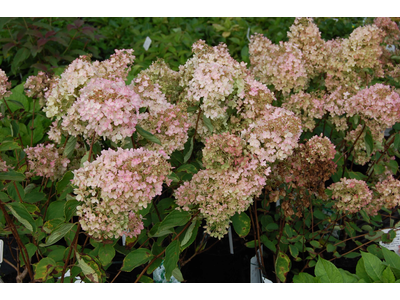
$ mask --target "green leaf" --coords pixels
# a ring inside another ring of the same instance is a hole
[[[45,282],[48,278],[56,266],[56,263],[52,258],[46,257],[42,259],[41,259],[36,266],[34,277],[35,280],[39,280]]]
[[[27,59],[30,55],[30,51],[27,48],[23,47],[24,48],[20,48],[15,55],[13,60],[12,63],[12,72],[15,73],[22,62]]]
[[[70,136],[64,149],[63,154],[65,157],[69,157],[73,152],[75,148],[77,140],[77,137],[73,136]]]
[[[45,220],[50,220],[58,218],[62,218],[63,219],[65,218],[64,213],[64,209],[66,202],[67,201],[55,201],[51,203],[50,202],[46,215]]]
[[[167,247],[165,253],[164,265],[166,273],[165,274],[167,281],[169,281],[171,277],[172,273],[177,266],[177,263],[179,259],[180,248],[180,244],[178,240],[175,240],[170,243]]]
[[[343,278],[340,272],[333,263],[330,262],[320,257],[319,257],[315,267],[315,274],[320,280],[320,282],[325,283],[343,283]]]
[[[244,212],[243,212],[239,214],[237,213],[231,218],[234,230],[239,236],[239,237],[243,238],[249,234],[251,226],[250,219],[248,215]]]
[[[40,244],[40,247],[46,247],[51,245],[57,242],[65,236],[72,228],[75,224],[71,223],[62,223],[55,228],[48,237],[45,244]]]
[[[66,222],[70,220],[72,216],[76,215],[76,208],[80,203],[79,201],[75,200],[70,200],[65,203],[64,212]]]
[[[196,221],[194,220],[193,219],[192,223],[187,230],[184,237],[181,242],[181,245],[184,246],[185,246],[187,242],[191,239],[193,231],[196,225]]]
[[[175,210],[168,214],[165,218],[160,224],[157,230],[153,236],[160,236],[156,234],[158,234],[163,231],[165,231],[171,229],[171,228],[184,225],[189,221],[190,217],[190,213],[185,211],[181,211]]]
[[[336,246],[332,245],[334,244],[328,243],[326,246],[327,252],[332,252],[336,251]]]
[[[15,120],[11,120],[11,122],[10,126],[11,132],[13,137],[17,137],[19,132],[19,125]],[[24,106],[21,103],[22,107]]]
[[[321,244],[317,241],[316,240],[312,240],[311,242],[310,240],[310,244],[315,248],[321,248]]]
[[[0,172],[0,180],[4,180],[19,181],[24,181],[26,178],[24,174],[18,172],[12,171],[8,171],[10,172]]]
[[[203,114],[203,121],[205,125],[208,129],[211,132],[209,133],[213,133],[214,128],[212,124],[210,119],[208,118]]]
[[[141,126],[137,125],[136,124],[136,129],[137,131],[142,137],[151,142],[161,145],[161,143],[159,139],[155,136],[149,132],[143,129]]]
[[[191,224],[187,230],[183,239],[181,242],[181,249],[182,251],[186,248],[190,246],[195,240],[197,236],[198,230],[201,224],[201,220],[202,221],[199,217],[196,221],[196,219],[192,221],[195,223],[195,224],[192,230],[191,228],[193,225],[193,223]],[[189,236],[189,230],[191,230],[191,232],[189,240],[184,243],[183,242],[187,236],[186,237],[187,233]]]
[[[112,244],[104,244],[100,246],[98,254],[98,257],[102,265],[105,266],[109,264],[113,259],[115,255],[115,250]]]
[[[299,252],[298,248],[294,245],[291,245],[290,243],[289,248],[290,252],[293,257],[296,258],[298,256]]]
[[[180,282],[183,282],[184,280],[181,272],[179,268],[178,267],[176,268],[172,271],[172,276]]]
[[[185,143],[189,143],[189,147],[187,152],[185,151],[184,154],[184,161],[182,162],[186,163],[190,158],[192,154],[193,150],[193,137],[191,138]],[[186,150],[186,144],[185,145],[185,150]]]
[[[320,210],[316,208],[313,210],[313,214],[315,218],[322,220],[328,217],[326,216],[328,215],[326,215]]]
[[[16,218],[21,223],[31,232],[36,232],[37,228],[36,229],[36,224],[32,217],[26,208],[22,203],[17,202],[14,202],[6,204],[7,207]]]
[[[199,108],[199,106],[191,106],[187,108],[187,112],[194,112],[198,110]]]
[[[298,274],[293,277],[293,282],[296,283],[317,283],[316,278],[311,275],[303,272]]]
[[[385,170],[385,169],[384,165],[380,164],[375,164],[374,167],[374,171],[376,175],[378,175],[382,174]]]
[[[395,149],[400,150],[399,147],[400,149],[400,134],[397,132],[395,136],[395,139],[393,144],[394,144]]]
[[[63,177],[57,184],[57,192],[59,192],[59,193],[63,191],[67,185],[71,184],[71,180],[74,178],[74,174],[70,171],[69,171],[65,173]]]
[[[24,109],[24,105],[19,101],[15,100],[8,99],[10,100],[7,100],[7,103],[9,103],[13,104],[18,107]]]
[[[5,141],[0,144],[0,151],[7,151],[12,150],[19,149],[21,148],[19,144],[13,141]]]
[[[368,283],[372,282],[372,279],[368,275],[366,271],[364,263],[364,259],[362,258],[358,260],[356,267],[356,274],[359,278],[364,280],[364,281]]]
[[[266,235],[262,235],[261,238],[261,242],[269,249],[274,253],[276,252],[276,248],[275,244],[271,241],[270,241]],[[253,247],[251,248],[254,248],[254,244]]]
[[[143,264],[144,264],[153,258],[153,254],[147,249],[143,248],[139,248],[141,249],[136,249],[132,251],[124,258],[122,267],[121,268],[122,271],[130,272],[135,268]]]
[[[351,258],[349,259],[355,258],[360,256],[360,253],[355,252],[351,252],[343,256],[346,258]]]
[[[18,183],[15,184],[16,185],[17,189],[15,188],[14,184],[11,184],[8,186],[7,191],[9,196],[17,202],[21,202],[20,200],[20,196],[22,200],[23,200],[25,196],[24,190],[20,184]]]
[[[352,274],[346,270],[340,269],[339,270],[341,274],[343,279],[343,283],[357,283],[358,281],[358,277],[356,275]]]
[[[175,171],[178,172],[183,172],[183,171],[188,173],[195,174],[199,171],[197,169],[194,165],[190,164],[185,164],[181,166]]]
[[[5,203],[9,202],[10,200],[11,202],[11,199],[6,193],[0,192],[0,200],[4,202]]]
[[[388,266],[382,273],[382,282],[385,283],[394,283],[396,280],[394,275],[390,267]]]
[[[286,281],[286,277],[291,267],[291,262],[289,258],[284,252],[280,251],[279,250],[278,256],[275,263],[275,270],[276,274],[281,281],[284,282]]]
[[[382,251],[384,258],[385,262],[390,266],[392,267],[400,270],[400,256],[384,247],[382,247]]]
[[[396,175],[397,171],[399,167],[397,161],[395,160],[390,160],[387,164],[393,174]]]
[[[25,247],[28,253],[28,260],[30,261],[32,256],[34,255],[37,249],[37,246],[32,243],[29,243],[25,245]],[[20,265],[21,267],[25,265],[24,259],[20,259],[21,264]],[[24,251],[21,251],[21,255],[23,255],[25,257]]]
[[[84,274],[91,282],[95,283],[99,283],[100,281],[99,271],[98,269],[98,265],[96,269],[95,265],[96,264],[94,261],[89,255],[85,254],[80,254],[76,252],[76,256],[78,263],[78,265],[81,269]],[[86,258],[86,261],[83,259]],[[93,263],[88,263],[91,262]]]
[[[348,172],[348,173],[351,179],[363,180],[368,178],[367,176],[359,172],[355,172],[352,171]]]
[[[367,129],[364,139],[366,147],[367,154],[368,158],[370,156],[372,152],[374,147],[373,142],[373,138],[369,129]]]
[[[174,232],[173,229],[159,229],[161,224],[162,223],[156,223],[151,229],[148,234],[149,237],[161,237],[169,234]]]
[[[279,228],[278,224],[274,223],[270,223],[266,225],[266,229],[267,231],[271,231],[278,230]]]
[[[375,256],[369,253],[363,252],[361,252],[362,257],[364,260],[364,266],[367,273],[372,279],[373,281],[377,282],[381,280],[382,273],[385,268],[385,267],[381,260]]]
[[[34,203],[44,200],[46,196],[47,195],[41,192],[34,191],[26,194],[24,198],[24,202],[33,203]]]
[[[138,282],[145,283],[154,283],[154,280],[148,276],[144,275],[142,275]]]

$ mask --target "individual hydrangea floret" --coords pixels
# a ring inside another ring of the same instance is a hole
[[[327,188],[332,191],[332,199],[336,199],[335,205],[338,210],[342,210],[351,213],[356,213],[366,207],[372,201],[373,195],[372,191],[368,187],[365,181],[354,179],[341,178],[340,181],[335,183]]]
[[[122,81],[113,81],[100,78],[93,79],[81,90],[79,98],[68,111],[68,113],[62,123],[63,130],[67,131],[70,134],[76,136],[81,134],[86,138],[92,138],[93,134],[110,139],[114,142],[120,141],[133,135],[138,119],[139,109],[141,106],[141,100],[139,96]]]
[[[60,179],[66,171],[70,160],[59,153],[60,150],[56,148],[54,144],[39,144],[34,147],[29,147],[24,150],[27,155],[29,168],[29,172],[27,174],[28,177],[33,175],[46,177],[52,180]]]

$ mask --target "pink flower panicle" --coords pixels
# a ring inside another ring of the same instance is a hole
[[[0,171],[3,172],[8,172],[9,169],[13,169],[15,167],[9,166],[8,166],[6,162],[1,160],[0,161]]]
[[[149,114],[146,119],[140,119],[139,124],[144,129],[159,138],[161,145],[154,143],[150,143],[146,145],[146,148],[152,150],[163,150],[168,155],[172,154],[173,151],[178,150],[184,150],[184,145],[188,138],[188,130],[190,126],[188,119],[188,115],[185,105],[177,105],[169,104],[169,107],[163,111],[156,114]]]
[[[146,106],[148,113],[142,115],[142,116],[146,116],[149,112],[150,115],[156,115],[172,107],[172,104],[167,101],[166,96],[162,92],[158,84],[153,84],[152,80],[145,74],[143,74],[134,80],[133,80],[130,86],[134,91],[135,93],[139,95],[142,100],[141,108]]]
[[[125,81],[127,78],[130,70],[135,58],[133,54],[134,50],[132,49],[120,49],[122,50],[115,49],[115,53],[110,56],[110,58],[101,62],[94,62],[93,64],[96,70],[95,73],[95,77],[107,79],[112,80],[121,80]]]
[[[55,148],[55,144],[49,144],[45,146],[44,144],[39,144],[34,147],[29,147],[24,150],[27,155],[29,168],[29,172],[27,174],[28,177],[33,175],[40,176],[54,180],[59,179],[63,176],[67,169],[70,160],[62,155],[59,154],[59,149]]]
[[[51,81],[47,74],[39,70],[38,75],[34,76],[29,76],[27,79],[26,83],[24,85],[25,92],[27,96],[35,99],[39,99],[39,105],[42,106],[45,104],[45,93],[49,90],[51,83]]]
[[[168,102],[176,104],[180,100],[181,90],[180,85],[179,87],[180,76],[179,72],[173,71],[163,59],[159,58],[154,62],[152,63],[148,69],[144,70],[139,73],[138,78],[145,76],[149,77],[151,82],[158,85],[161,91],[167,98]]]
[[[227,233],[230,222],[230,218],[236,213],[240,213],[246,210],[253,201],[254,196],[259,196],[265,183],[265,176],[252,172],[248,172],[240,169],[236,171],[228,170],[221,172],[221,170],[208,169],[202,170],[195,174],[190,182],[186,182],[178,188],[175,192],[176,203],[184,210],[188,211],[195,206],[200,210],[201,216],[205,218],[206,222],[205,228],[207,233],[214,237],[221,239]]]
[[[384,42],[389,45],[395,44],[399,44],[400,36],[400,31],[398,25],[388,17],[379,17],[374,20],[374,24],[379,28],[384,31]]]
[[[0,98],[8,97],[11,95],[11,91],[9,91],[11,88],[11,82],[8,81],[8,78],[6,74],[3,70],[0,69]]]
[[[336,199],[335,205],[338,210],[342,210],[348,213],[356,213],[365,208],[372,202],[373,194],[369,188],[365,181],[354,179],[341,178],[339,182],[334,183],[327,188],[332,191],[332,199]]]
[[[138,120],[139,109],[141,106],[141,100],[139,96],[122,81],[113,81],[101,78],[97,78],[89,81],[85,87],[81,90],[79,98],[68,111],[68,113],[62,123],[63,130],[67,131],[70,134],[76,136],[82,134],[86,139],[91,138],[94,133],[101,137],[110,139],[114,142],[120,141],[132,135]]]
[[[161,194],[163,182],[171,183],[167,176],[170,172],[171,167],[162,154],[142,148],[136,149],[125,149],[119,148],[115,150],[103,150],[100,156],[92,162],[85,162],[83,167],[73,172],[74,176],[72,182],[76,187],[74,191],[77,200],[84,203],[76,208],[78,215],[82,217],[80,221],[83,229],[96,238],[108,238],[113,236],[117,237],[127,234],[128,228],[131,236],[136,236],[143,227],[137,212],[148,205],[154,196]]]
[[[241,137],[247,141],[249,150],[258,157],[258,158],[263,166],[267,162],[272,163],[277,160],[283,160],[292,154],[294,149],[298,146],[298,141],[302,132],[300,119],[295,116],[294,113],[285,109],[266,105],[264,109],[256,120],[241,132]]]
[[[322,72],[325,64],[325,55],[323,49],[325,42],[321,37],[321,33],[312,18],[296,18],[293,25],[290,27],[290,31],[288,32],[289,42],[297,46],[304,56],[302,58],[308,77],[312,78]]]
[[[336,153],[335,146],[327,137],[322,137],[322,133],[321,136],[314,136],[306,142],[307,156],[306,160],[311,164],[315,163],[317,161],[328,162],[334,159]]]
[[[360,91],[345,102],[344,109],[346,113],[350,117],[357,114],[365,121],[372,131],[380,132],[394,125],[400,119],[400,96],[389,86],[378,83]]]
[[[278,45],[274,45],[269,39],[260,34],[252,36],[249,46],[249,50],[252,73],[263,83],[268,85],[273,84],[276,90],[279,90],[286,94],[289,94],[291,90],[298,91],[306,89],[308,85],[308,78],[302,52],[298,49],[297,45],[289,42],[282,42]]]
[[[316,126],[315,119],[321,119],[324,115],[325,111],[324,107],[326,96],[320,93],[306,93],[300,90],[300,92],[293,94],[283,103],[282,107],[295,113],[295,115],[301,119],[302,125],[303,130],[307,130],[312,131]]]

